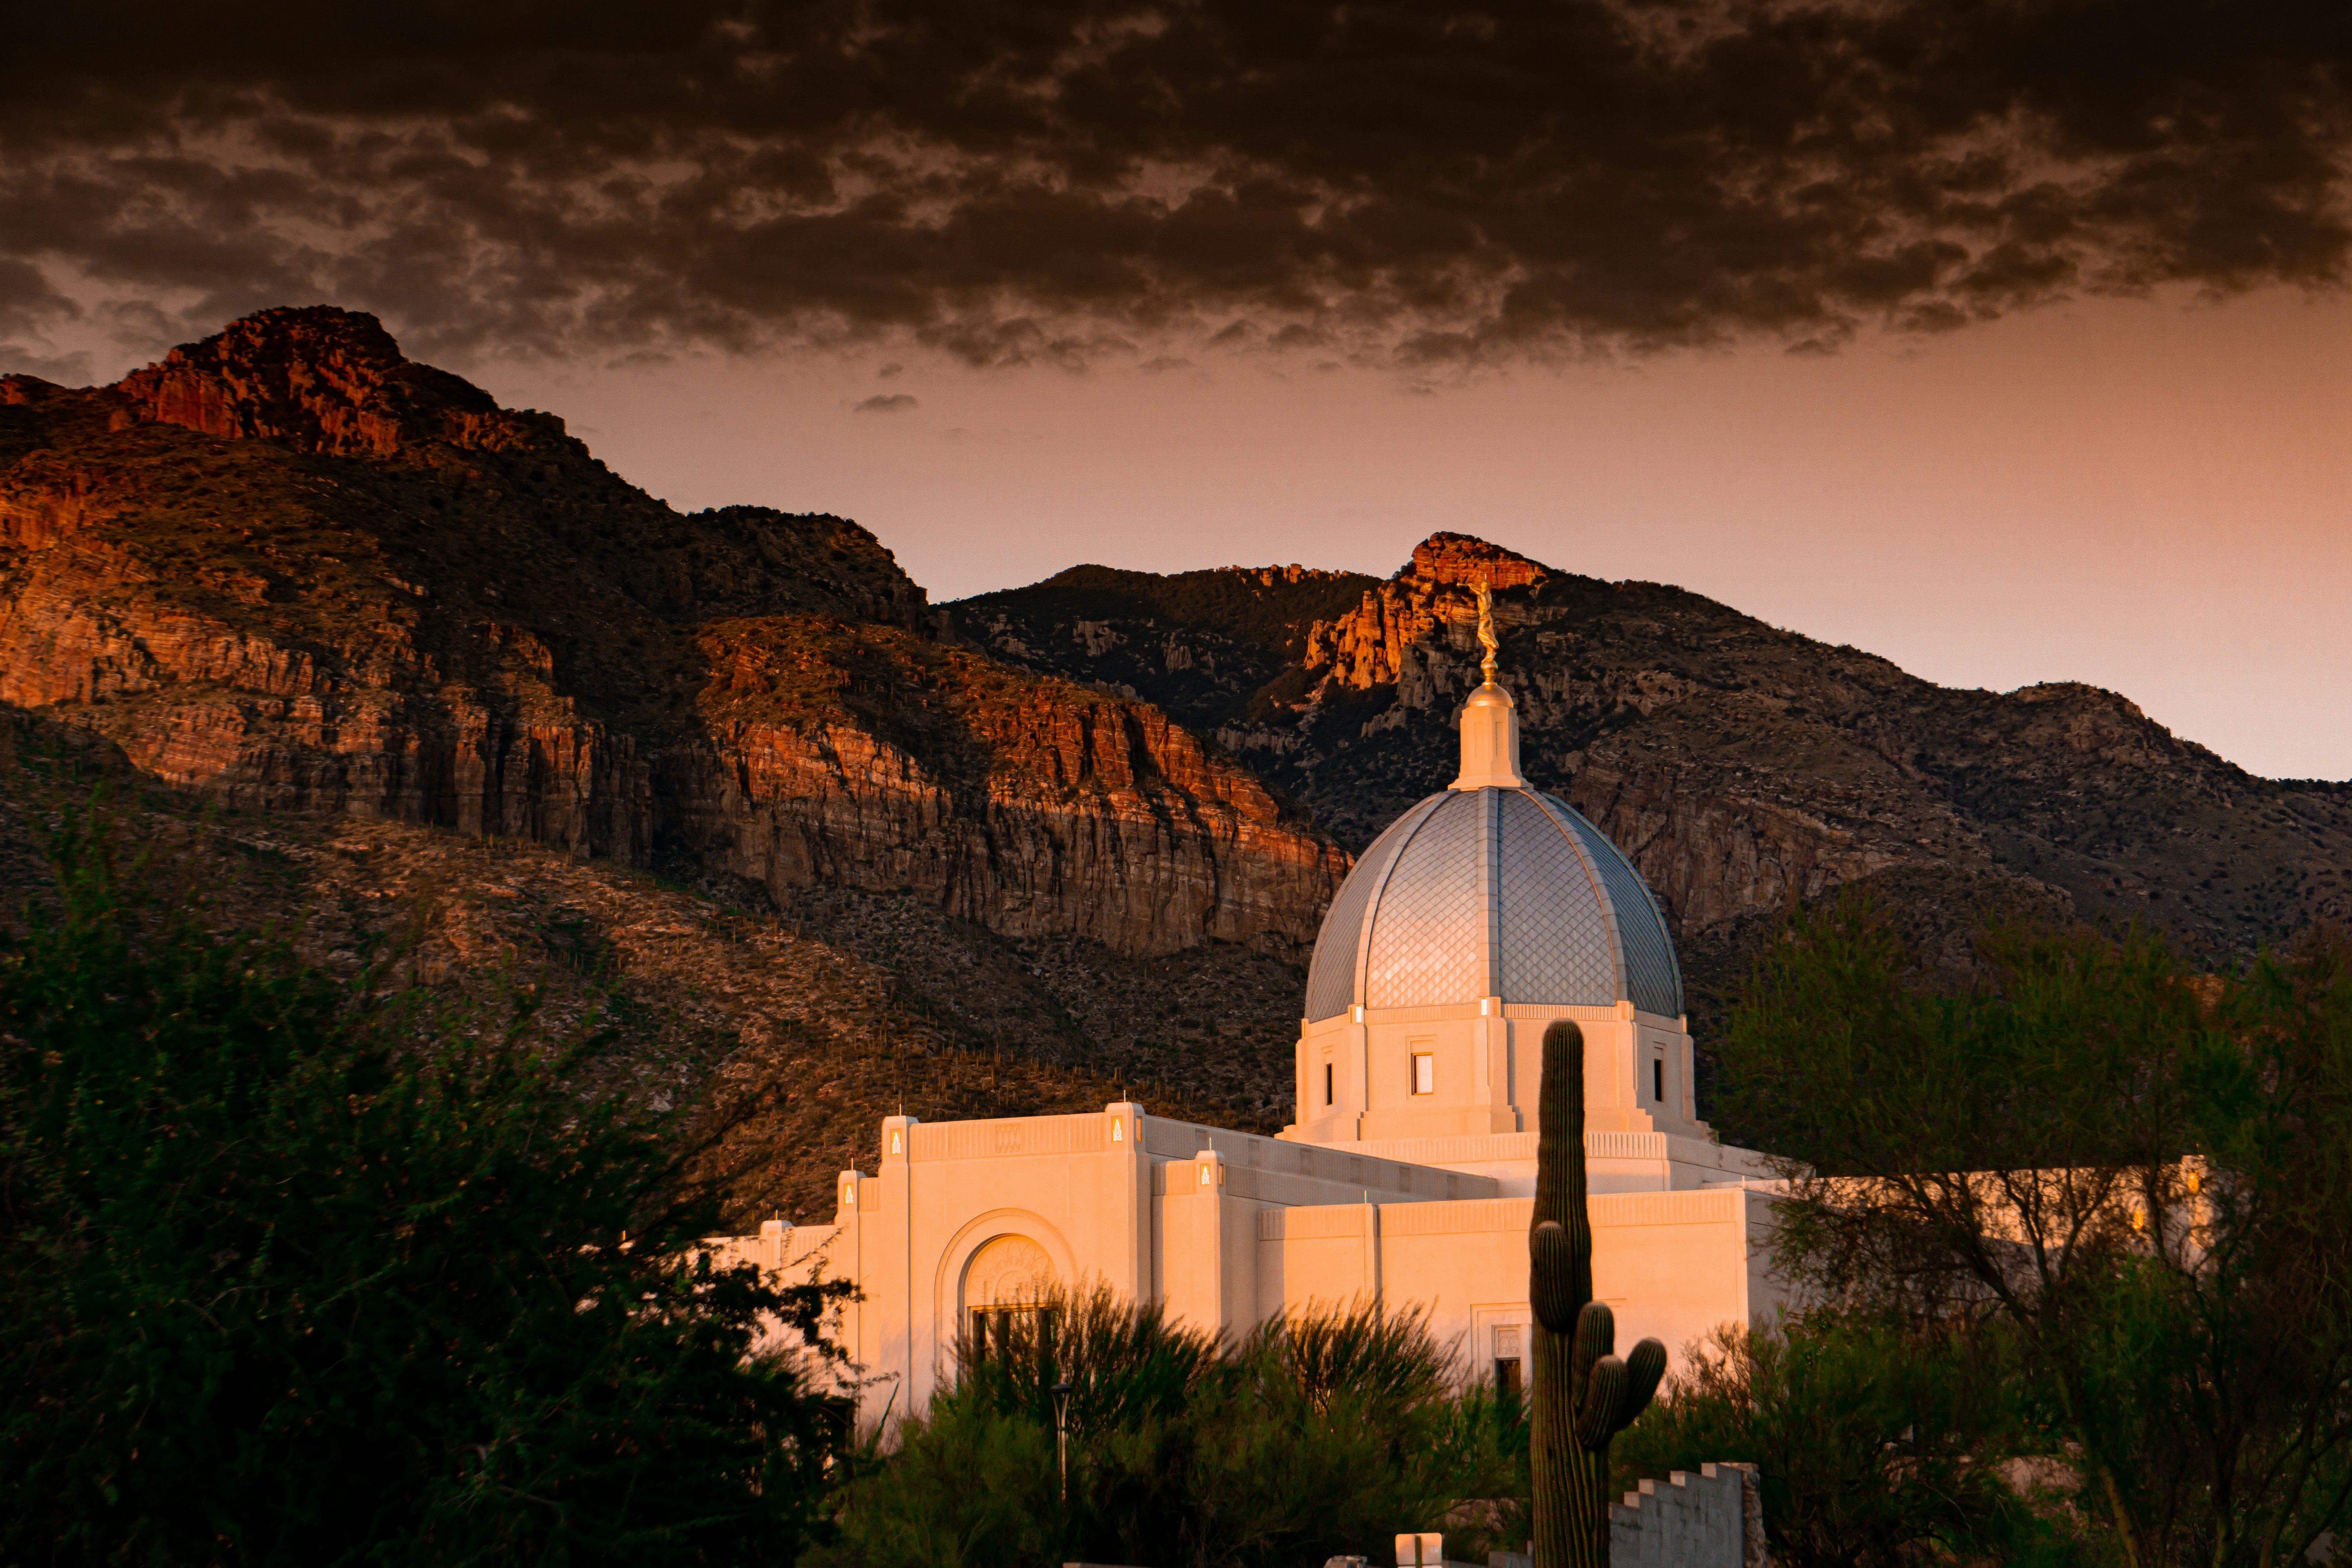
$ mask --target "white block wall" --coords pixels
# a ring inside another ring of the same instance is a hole
[[[1743,1466],[1706,1464],[1698,1475],[1676,1470],[1665,1482],[1645,1480],[1620,1504],[1611,1506],[1611,1568],[1748,1568],[1749,1532],[1747,1527],[1748,1481]]]

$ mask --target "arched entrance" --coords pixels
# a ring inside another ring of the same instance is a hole
[[[1059,1279],[1048,1253],[1034,1239],[1009,1233],[993,1237],[973,1252],[965,1268],[961,1296],[969,1356],[978,1361],[1027,1342],[1044,1351],[1053,1333],[1050,1308],[1045,1302]]]

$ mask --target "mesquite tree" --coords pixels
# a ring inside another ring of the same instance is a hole
[[[1664,1372],[1665,1351],[1659,1340],[1643,1338],[1622,1361],[1613,1354],[1614,1319],[1608,1306],[1592,1300],[1591,1231],[1586,1203],[1582,1034],[1576,1023],[1561,1020],[1548,1026],[1542,1042],[1537,1190],[1530,1231],[1530,1298],[1534,1311],[1530,1455],[1535,1568],[1605,1568],[1609,1562],[1608,1451],[1610,1441],[1648,1405]]]

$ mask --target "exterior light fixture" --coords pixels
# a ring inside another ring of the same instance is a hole
[[[1067,1451],[1069,1401],[1075,1386],[1066,1380],[1055,1382],[1050,1390],[1055,1403],[1061,1502],[1067,1508]]]

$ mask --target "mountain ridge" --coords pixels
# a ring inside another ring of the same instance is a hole
[[[321,307],[260,312],[101,389],[0,378],[0,702],[92,727],[152,777],[244,805],[336,811],[515,837],[638,866],[676,856],[761,885],[775,903],[813,877],[883,894],[908,886],[1009,935],[1066,934],[1141,954],[1216,939],[1290,947],[1305,942],[1346,860],[1249,773],[1137,701],[965,652],[928,656],[927,596],[871,533],[845,518],[737,506],[682,515],[614,475],[551,415],[507,408],[457,376],[407,361],[374,319]],[[877,680],[858,662],[884,643],[925,678]],[[757,705],[739,678],[753,664],[765,672]]]
[[[1750,927],[1801,900],[1900,871],[1913,903],[1951,884],[1936,942],[1957,955],[1979,905],[2100,920],[2151,919],[2204,950],[2243,952],[2307,921],[2352,916],[2352,784],[2261,779],[2164,729],[2123,695],[2065,681],[1995,693],[1936,687],[1878,656],[1804,637],[1670,584],[1585,578],[1465,534],[1437,532],[1388,579],[1368,580],[1355,605],[1315,621],[1289,650],[1261,636],[1239,658],[1228,648],[1235,615],[1188,624],[1131,574],[1121,588],[1150,613],[1104,616],[1057,578],[940,605],[942,621],[1013,662],[1127,689],[1166,703],[1286,791],[1352,849],[1454,774],[1453,710],[1476,679],[1475,584],[1492,584],[1504,680],[1518,704],[1526,773],[1595,820],[1635,858],[1685,945],[1706,949],[1711,930]],[[1263,579],[1266,568],[1228,568],[1229,593]]]

